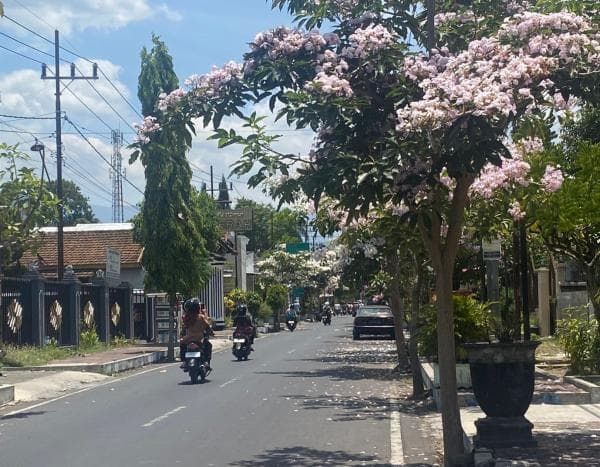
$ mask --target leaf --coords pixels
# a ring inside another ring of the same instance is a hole
[[[3,17],[4,15],[4,8],[2,2],[0,2],[0,17]]]

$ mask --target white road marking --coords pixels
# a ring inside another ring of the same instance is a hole
[[[20,409],[8,413],[0,416],[0,419],[28,411],[68,397],[88,391],[96,388],[115,383],[140,375],[154,371],[160,370],[174,364],[172,363],[146,370],[116,379],[112,379],[102,383],[88,387],[66,394]]]
[[[297,349],[293,349],[291,350],[286,353],[291,354],[295,352],[296,352]]]
[[[142,427],[150,427],[154,424],[167,418],[171,415],[175,414],[177,412],[186,408],[186,406],[180,406],[176,408],[158,417],[157,417],[149,422],[142,425]]]
[[[238,380],[238,377],[236,377],[220,385],[219,387],[222,388]]]
[[[391,455],[390,464],[394,467],[400,467],[404,465],[404,458],[402,442],[400,413],[397,400],[393,399],[390,402],[391,411],[390,416],[390,431]]]

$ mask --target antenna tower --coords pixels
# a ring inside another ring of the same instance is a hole
[[[123,142],[123,133],[117,130],[112,130],[111,134],[112,136],[113,151],[111,161],[110,177],[112,184],[112,222],[116,223],[120,223],[124,222],[123,193],[123,179],[122,158],[121,149]]]

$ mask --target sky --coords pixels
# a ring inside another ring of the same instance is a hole
[[[31,155],[30,165],[41,171],[40,157],[29,150],[37,136],[47,148],[47,164],[52,179],[56,171],[55,157],[54,81],[40,79],[42,61],[54,70],[54,29],[60,30],[60,45],[99,65],[101,72],[97,81],[63,81],[62,109],[73,124],[63,121],[63,143],[65,160],[63,178],[72,180],[79,185],[101,221],[111,222],[111,195],[110,168],[101,156],[110,161],[113,150],[110,137],[111,128],[123,132],[125,142],[134,140],[132,125],[140,120],[137,90],[141,47],[151,47],[151,34],[156,33],[166,43],[173,58],[176,72],[181,82],[190,75],[207,73],[213,65],[219,66],[230,60],[239,61],[256,33],[282,25],[292,25],[291,17],[284,12],[270,10],[270,1],[259,0],[1,0],[6,16],[21,24],[0,17],[0,142],[19,143],[21,149]],[[233,146],[218,150],[214,142],[206,141],[207,131],[199,131],[189,155],[196,185],[209,181],[208,173],[212,164],[216,183],[230,172],[230,166],[239,156],[240,149]],[[128,163],[128,149],[122,149],[126,179],[123,186],[126,219],[136,212],[135,205],[141,201],[145,182],[142,165]],[[282,123],[270,123],[270,131],[285,130],[278,150],[300,154],[309,150],[313,136],[310,130],[289,131]],[[233,176],[232,199],[242,196],[264,202],[270,201],[260,190],[249,190],[243,180]],[[92,63],[61,50],[61,58],[73,63],[83,75],[92,75]],[[69,64],[63,63],[60,75],[70,75]],[[77,129],[83,133],[90,143],[77,133]],[[38,37],[25,27],[44,37]]]

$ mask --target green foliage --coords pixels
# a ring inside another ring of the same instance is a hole
[[[115,347],[117,348],[130,346],[135,344],[135,339],[129,339],[125,337],[122,335],[116,335],[112,337],[110,345],[111,347]]]
[[[304,214],[289,208],[284,208],[278,211],[272,206],[244,198],[237,199],[236,208],[249,208],[253,210],[253,219],[254,229],[250,235],[250,239],[248,246],[248,251],[263,252],[271,249],[276,245],[282,243],[296,243],[302,241],[301,232],[305,229],[306,221]]]
[[[18,261],[26,250],[35,247],[35,228],[46,225],[56,219],[57,209],[57,199],[47,188],[46,184],[36,177],[33,169],[25,167],[17,168],[17,161],[27,160],[28,156],[20,151],[17,146],[0,143],[0,232],[3,266],[11,265]]]
[[[6,353],[1,360],[2,364],[6,366],[23,367],[44,365],[54,360],[59,360],[75,356],[77,352],[73,349],[68,347],[61,347],[53,343],[41,347],[27,346],[4,346],[3,349]]]
[[[258,316],[259,320],[263,322],[267,321],[272,315],[273,314],[273,310],[269,304],[267,302],[263,301],[264,302],[261,302],[259,311]]]
[[[80,333],[80,350],[85,352],[86,351],[97,349],[101,344],[97,333],[95,327],[84,330]]]
[[[214,211],[205,195],[197,193],[191,186],[191,171],[186,156],[187,144],[176,131],[164,130],[156,138],[154,143],[146,146],[138,154],[145,170],[146,184],[141,212],[134,218],[134,236],[144,247],[142,262],[146,270],[145,288],[150,291],[165,291],[172,300],[179,293],[188,296],[195,294],[211,275],[207,246],[215,246],[217,234]],[[154,114],[154,105],[160,93],[173,91],[178,85],[171,58],[164,43],[154,35],[152,39],[154,46],[151,51],[142,50],[142,62],[138,88],[138,95],[142,103],[144,115]]]
[[[78,224],[93,223],[99,222],[95,216],[89,203],[89,199],[82,194],[80,188],[73,181],[67,180],[63,180],[64,226],[70,226]],[[46,183],[48,190],[54,193],[56,192],[56,181],[52,180]],[[56,222],[52,222],[51,225],[56,225]]]
[[[600,372],[600,338],[598,324],[596,320],[579,317],[574,317],[576,316],[557,321],[557,334],[559,339],[559,343],[568,355],[570,359],[570,367],[573,372],[577,374],[584,374],[588,373],[597,374]]]
[[[490,336],[490,313],[488,304],[479,302],[470,296],[453,295],[454,313],[454,326],[456,353],[457,361],[466,361],[466,352],[460,345],[472,342],[489,342]],[[437,309],[432,303],[423,307],[421,311],[421,317],[424,321],[424,325],[420,329],[418,335],[419,354],[423,356],[437,358]]]
[[[288,291],[287,287],[281,284],[272,284],[267,288],[265,301],[271,308],[275,312],[280,312],[284,309],[287,304],[288,298]]]
[[[254,317],[258,316],[261,302],[261,298],[259,294],[255,292],[247,291],[238,288],[234,288],[226,294],[225,298],[228,305],[225,310],[229,312],[230,316],[235,313],[236,305],[243,304],[247,305],[249,311]]]

